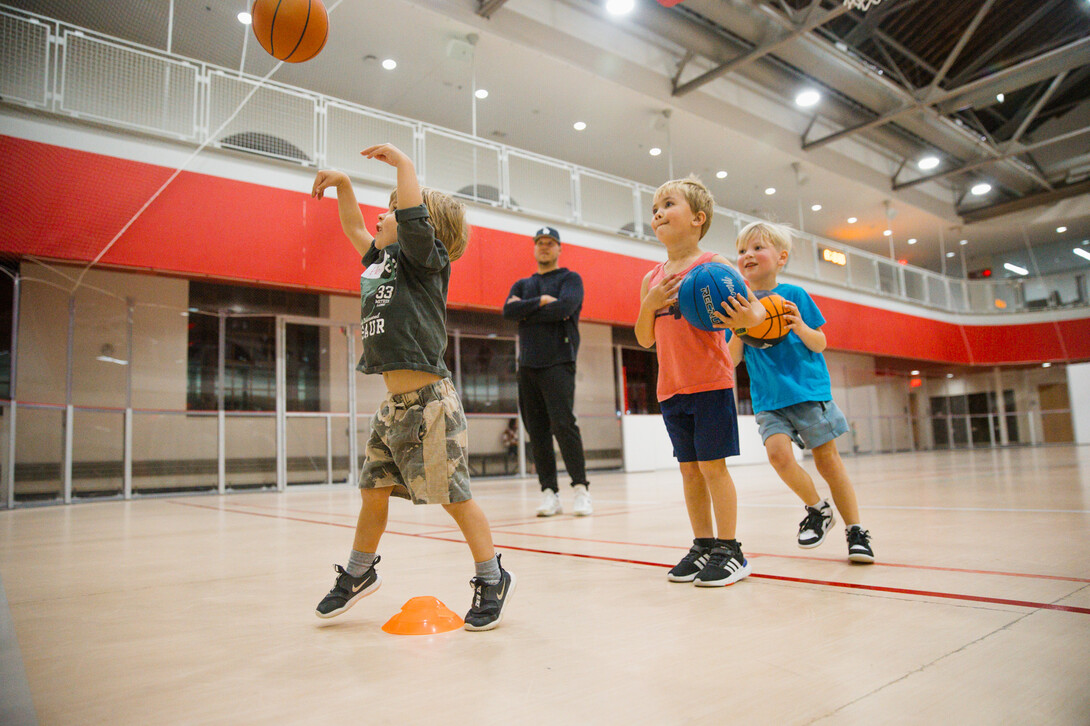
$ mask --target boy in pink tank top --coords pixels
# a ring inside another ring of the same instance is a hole
[[[703,332],[681,318],[676,294],[684,277],[694,266],[710,261],[730,264],[724,256],[700,250],[699,243],[710,226],[715,201],[707,188],[695,177],[665,182],[654,194],[652,226],[668,253],[668,260],[648,273],[641,284],[641,307],[634,331],[643,348],[655,345],[659,366],[657,396],[683,479],[684,497],[695,540],[688,554],[667,574],[671,582],[689,582],[706,587],[731,585],[751,573],[736,536],[737,499],[734,485],[724,460],[739,453],[737,418],[733,393],[733,368],[723,330],[757,326],[766,314],[751,291],[746,298],[736,294],[719,315],[720,330]]]

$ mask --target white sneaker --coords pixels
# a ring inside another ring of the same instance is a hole
[[[590,495],[586,484],[574,485],[575,497],[573,511],[576,516],[586,516],[593,513],[593,508]]]
[[[557,492],[550,490],[544,490],[541,503],[536,512],[538,517],[547,517],[562,513],[561,504]]]

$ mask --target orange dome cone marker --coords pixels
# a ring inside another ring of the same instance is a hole
[[[435,597],[427,596],[420,596],[409,599],[402,607],[401,611],[390,619],[381,627],[386,633],[405,635],[422,635],[448,632],[462,628],[465,621]]]

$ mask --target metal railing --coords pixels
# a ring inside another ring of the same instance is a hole
[[[4,102],[198,145],[249,152],[265,158],[310,167],[337,167],[359,180],[393,184],[394,171],[382,165],[365,164],[357,152],[361,140],[384,139],[412,151],[423,183],[468,200],[653,243],[648,224],[653,187],[458,132],[180,56],[0,5],[0,95]],[[1041,299],[1027,300],[1022,280],[975,281],[952,278],[833,242],[813,234],[797,232],[788,274],[913,304],[958,313],[1007,313],[1051,307],[1087,305],[1086,281],[1071,274],[1032,280],[1044,289]],[[733,258],[736,231],[757,218],[718,206],[715,215],[734,224],[715,223],[705,241],[708,248]],[[832,251],[843,264],[829,263],[825,250]],[[1058,290],[1077,290],[1063,300]]]

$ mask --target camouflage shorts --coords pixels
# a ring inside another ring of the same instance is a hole
[[[467,453],[468,441],[467,424],[460,399],[450,379],[446,378],[415,391],[388,395],[371,420],[371,434],[366,446],[366,459],[360,475],[359,488],[376,488],[393,487],[392,495],[411,500],[415,504],[449,504],[471,499]]]

